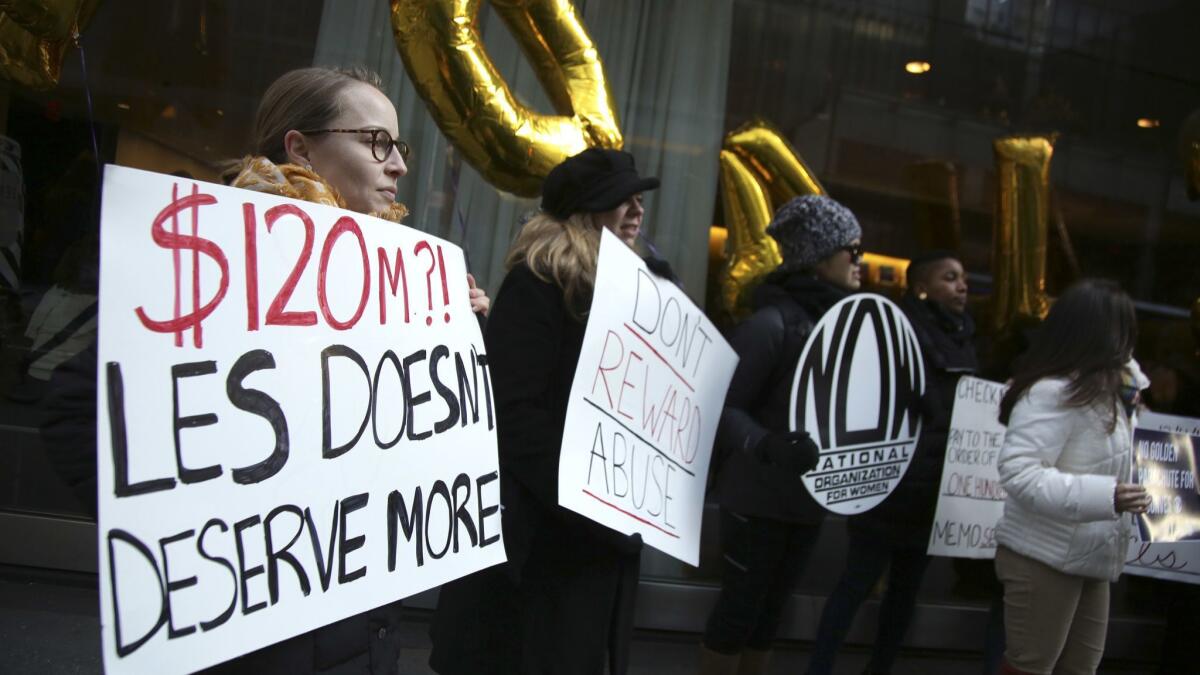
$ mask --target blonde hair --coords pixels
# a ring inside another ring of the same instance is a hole
[[[563,221],[543,212],[539,212],[523,226],[509,250],[505,260],[506,270],[523,263],[540,279],[557,285],[563,292],[568,311],[575,317],[581,319],[587,315],[591,303],[600,243],[600,231],[590,213],[575,213]]]

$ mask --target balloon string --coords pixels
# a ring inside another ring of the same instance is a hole
[[[83,84],[88,115],[89,128],[97,177],[97,185],[102,177],[102,167],[100,155],[98,148],[98,138],[96,128],[93,101],[88,74],[84,49],[80,41],[78,30],[72,34],[74,44],[79,52]]]

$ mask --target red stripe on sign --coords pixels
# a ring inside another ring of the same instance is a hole
[[[635,514],[629,512],[597,496],[586,489],[583,489],[582,492],[596,500],[626,515],[654,528],[673,538],[680,539],[679,535],[672,533],[645,519]]]

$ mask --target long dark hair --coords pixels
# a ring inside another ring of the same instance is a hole
[[[1130,298],[1116,283],[1102,280],[1083,280],[1070,287],[1053,305],[1047,317],[1034,334],[1028,350],[1016,360],[1012,381],[1000,404],[1000,422],[1007,424],[1015,404],[1036,382],[1045,378],[1061,377],[1069,380],[1066,404],[1080,408],[1097,402],[1111,404],[1112,414],[1109,431],[1115,428],[1119,407],[1118,397],[1124,365],[1131,358],[1137,337],[1137,326],[1134,306]]]

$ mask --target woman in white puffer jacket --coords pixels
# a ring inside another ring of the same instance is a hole
[[[1132,425],[1139,391],[1149,384],[1131,355],[1136,341],[1136,316],[1131,300],[1115,283],[1083,280],[1059,297],[1025,353],[1016,363],[1010,387],[1002,401],[1000,418],[1008,427],[999,461],[1000,479],[1007,493],[1003,516],[997,527],[996,571],[1004,586],[1006,645],[1004,674],[1094,674],[1103,654],[1108,617],[1109,585],[1121,574],[1131,523],[1129,513],[1142,513],[1150,503],[1144,487],[1130,484]]]

